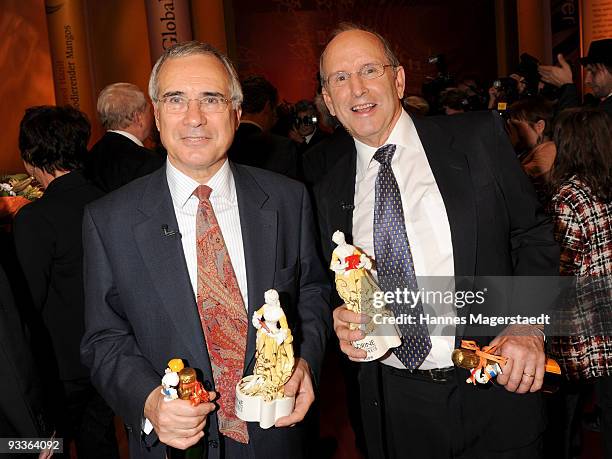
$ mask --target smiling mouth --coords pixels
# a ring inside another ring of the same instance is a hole
[[[207,140],[211,140],[207,137],[203,136],[185,136],[187,137],[183,137],[182,140],[190,142],[195,142]]]
[[[351,108],[351,111],[358,113],[364,113],[368,112],[373,109],[376,105],[377,104],[371,103],[366,103],[364,104],[356,105]]]

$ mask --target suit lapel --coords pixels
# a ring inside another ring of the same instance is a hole
[[[453,138],[449,137],[439,126],[429,120],[414,118],[413,120],[444,203],[450,227],[453,250],[455,280],[455,289],[460,290],[471,290],[471,279],[475,272],[476,255],[477,231],[476,227],[477,217],[471,177],[467,160],[465,153],[453,149]],[[469,306],[458,310],[460,316],[469,314]],[[456,337],[463,336],[464,326],[458,325]]]
[[[243,242],[248,288],[248,333],[244,369],[248,368],[255,355],[255,347],[256,329],[250,325],[252,315],[264,302],[264,292],[274,286],[275,265],[263,261],[276,258],[277,228],[277,209],[266,209],[265,204],[269,196],[264,192],[247,169],[230,163],[235,181]]]
[[[166,178],[165,168],[161,168],[152,175],[142,198],[139,208],[143,215],[143,220],[135,225],[133,229],[137,245],[154,286],[175,328],[184,341],[186,350],[205,349],[205,341],[192,287],[190,281],[172,201]],[[194,358],[190,365],[196,367],[204,365],[208,367],[209,362],[200,360],[206,352],[191,354]],[[172,235],[165,235],[164,226],[169,231],[178,231]]]

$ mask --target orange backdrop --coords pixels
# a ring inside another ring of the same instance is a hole
[[[18,126],[26,108],[33,105],[54,104],[55,102],[50,54],[44,5],[44,0],[29,1],[17,0],[3,0],[0,15],[0,66],[2,77],[0,89],[0,123],[3,132],[0,138],[0,174],[11,172],[21,172],[23,168],[18,151]]]
[[[341,21],[350,21],[371,27],[386,37],[407,71],[407,93],[419,93],[424,76],[436,76],[436,66],[425,63],[429,55],[442,53],[446,55],[450,72],[456,75],[468,73],[480,75],[484,78],[494,78],[496,70],[495,26],[494,2],[487,0],[341,0],[337,1],[305,0],[300,2],[269,0],[234,0],[238,71],[243,75],[255,73],[263,74],[278,88],[281,98],[294,102],[301,98],[312,98],[315,90],[319,55],[331,31]]]

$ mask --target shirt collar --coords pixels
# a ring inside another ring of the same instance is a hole
[[[240,124],[250,124],[255,126],[261,130],[262,132],[263,130],[262,126],[255,122],[251,120],[243,119],[241,119],[240,122]]]
[[[394,158],[399,156],[403,150],[414,151],[414,147],[419,145],[418,134],[410,116],[403,110],[403,109],[387,140],[383,144],[396,144],[396,151]],[[373,157],[379,147],[372,147],[363,143],[354,138],[357,153],[356,176],[358,180],[364,176],[367,170],[373,164]]]
[[[166,161],[166,175],[170,192],[174,205],[178,207],[183,208],[191,197],[197,199],[192,193],[201,184],[178,170],[170,161]],[[237,202],[235,183],[228,159],[224,163],[221,167],[206,183],[212,190],[210,200],[221,199],[233,204]]]
[[[132,134],[128,132],[120,130],[108,130],[108,132],[112,132],[118,134],[119,134],[131,140],[138,145],[142,147],[144,147],[143,143],[136,137]]]
[[[311,140],[315,134],[317,129],[314,130],[311,135],[305,136],[305,140],[306,144],[309,144]]]

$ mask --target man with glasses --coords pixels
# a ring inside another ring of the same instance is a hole
[[[314,190],[324,252],[328,261],[333,250],[331,236],[336,229],[344,232],[348,241],[374,258],[378,282],[383,291],[418,290],[427,275],[449,280],[449,291],[477,289],[475,285],[461,286],[458,275],[478,283],[478,276],[555,275],[558,269],[558,250],[552,236],[552,228],[541,211],[530,184],[519,167],[499,116],[489,113],[468,113],[451,117],[411,118],[401,107],[406,73],[381,35],[348,24],[339,28],[320,56],[320,67],[325,103],[355,140]],[[417,317],[416,323],[399,324],[403,343],[377,361],[357,364],[363,427],[369,458],[481,458],[539,457],[544,423],[540,393],[544,372],[543,332],[529,325],[507,327],[497,336],[476,335],[468,323],[433,335],[418,319],[425,306],[419,301],[409,308],[396,299],[389,304],[395,315]],[[493,387],[479,388],[466,384],[469,372],[454,367],[450,356],[462,337],[478,337],[480,345],[497,344],[499,353],[510,358]],[[342,352],[357,363],[366,357],[365,351],[354,348],[350,342],[364,337],[362,330],[351,330],[348,323],[366,323],[369,317],[354,313],[342,305],[334,309],[334,327]],[[456,311],[457,317],[484,312],[490,301],[484,306],[473,304]]]
[[[92,370],[92,381],[128,426],[131,458],[165,458],[168,446],[185,449],[201,441],[209,458],[303,457],[308,450],[302,421],[314,399],[313,387],[318,377],[331,320],[328,307],[329,288],[315,248],[314,227],[307,192],[303,186],[274,173],[231,163],[226,159],[241,113],[242,92],[234,69],[228,59],[209,45],[190,41],[168,49],[157,62],[151,74],[149,92],[154,104],[155,120],[169,157],[165,167],[103,198],[86,210],[84,221],[86,304],[86,331],[82,346],[82,359]],[[252,373],[255,359],[255,329],[250,325],[253,312],[263,304],[265,290],[276,289],[295,336],[296,366],[284,389],[285,396],[296,395],[294,412],[276,421],[276,428],[262,430],[257,423],[244,423],[234,413],[236,383],[245,375]],[[160,382],[169,359],[181,358],[196,371],[215,402],[193,406],[186,400],[163,401]]]

